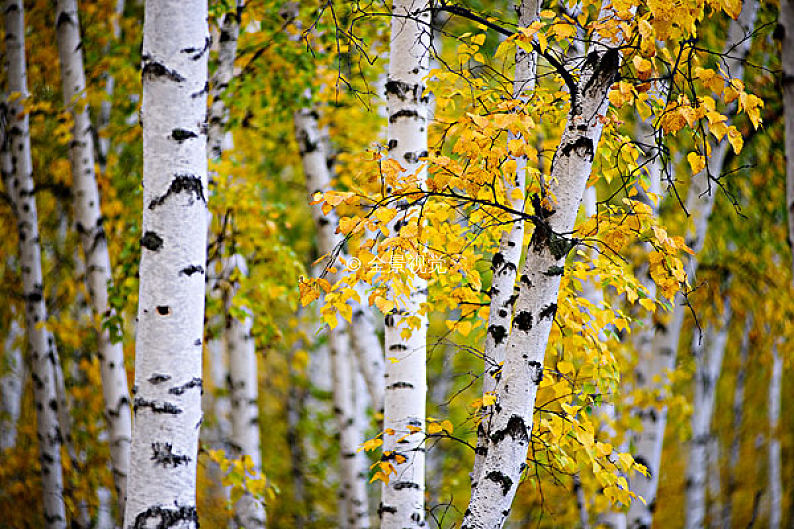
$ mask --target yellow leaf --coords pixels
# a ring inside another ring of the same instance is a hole
[[[377,296],[375,299],[375,305],[382,313],[387,314],[393,310],[395,306],[393,301],[388,300],[381,296]]]
[[[690,165],[693,174],[698,174],[704,169],[705,165],[705,157],[702,156],[695,152],[691,152],[687,155],[687,159]]]
[[[437,434],[441,432],[442,432],[442,428],[440,424],[436,422],[432,422],[427,424],[427,433],[431,435]]]
[[[741,132],[734,127],[730,127],[727,133],[729,143],[730,143],[733,148],[735,154],[739,154],[742,149],[743,145],[743,138]]]
[[[491,406],[495,404],[496,402],[496,397],[492,392],[488,392],[483,395],[482,401],[482,405],[485,406]]]
[[[646,298],[644,298],[639,300],[640,305],[649,311],[654,311],[655,305],[654,301],[650,299]]]

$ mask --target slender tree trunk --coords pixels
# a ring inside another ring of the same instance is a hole
[[[416,276],[412,281],[410,298],[400,301],[400,308],[385,317],[385,349],[388,355],[397,359],[386,367],[385,380],[383,458],[392,463],[395,471],[383,485],[380,508],[381,529],[407,529],[425,526],[424,496],[425,492],[425,430],[427,386],[426,377],[426,347],[427,317],[420,315],[419,310],[427,295],[427,282]],[[389,120],[387,133],[390,158],[399,162],[408,174],[418,171],[420,186],[425,182],[426,170],[418,160],[427,154],[428,99],[425,93],[424,79],[428,72],[431,29],[430,10],[427,0],[395,0],[392,5],[389,70],[385,88]],[[411,316],[421,321],[407,339],[402,337]],[[395,233],[399,231],[395,220],[389,228]],[[411,213],[410,209],[394,218],[401,219]]]
[[[748,313],[745,320],[745,325],[740,348],[740,361],[733,396],[733,409],[732,429],[727,480],[726,501],[723,508],[722,521],[722,529],[732,529],[733,502],[732,497],[737,487],[737,480],[736,471],[739,460],[741,437],[741,430],[743,419],[745,384],[746,382],[750,344],[750,336],[753,326],[753,313]]]
[[[777,341],[772,348],[772,366],[769,386],[768,401],[769,439],[768,461],[769,491],[768,495],[770,508],[769,513],[769,529],[780,529],[782,521],[781,447],[779,429],[781,402],[781,393],[783,361],[778,349]]]
[[[105,94],[106,99],[102,101],[97,121],[97,152],[97,158],[101,172],[104,173],[107,166],[107,162],[110,146],[110,137],[102,133],[106,130],[110,122],[112,104],[112,100],[115,88],[115,80],[113,76],[108,73],[104,74],[105,86]],[[125,0],[116,0],[116,4],[111,22],[111,33],[114,42],[118,42],[121,37],[121,26],[120,21],[124,14]],[[105,53],[111,53],[111,45],[105,47]]]
[[[55,365],[57,354],[54,338],[46,328],[47,310],[45,305],[37,211],[35,197],[28,120],[23,105],[28,96],[25,51],[24,7],[21,0],[6,0],[4,4],[7,84],[10,94],[19,96],[8,107],[6,144],[11,156],[12,171],[4,175],[4,184],[16,214],[19,237],[19,262],[22,272],[28,342],[32,357],[32,368],[34,399],[37,412],[37,433],[39,444],[45,526],[49,529],[66,528],[66,523],[61,462],[62,433],[58,421],[58,404],[55,381]]]
[[[347,325],[342,321],[338,326],[330,330],[330,347],[334,410],[340,434],[340,524],[345,527],[364,529],[370,526],[365,476],[360,475],[364,455],[357,450],[363,439],[361,420],[356,420],[355,391],[353,363]],[[328,171],[326,149],[319,132],[316,113],[305,107],[294,115],[296,136],[300,150],[307,188],[310,199],[315,193],[328,191],[330,187],[330,176]],[[374,402],[382,398],[382,375],[371,371],[378,366],[377,356],[383,356],[373,326],[364,331],[360,325],[369,321],[363,313],[363,308],[354,303],[353,313],[362,312],[353,321],[350,332],[358,346],[354,348]],[[335,251],[341,251],[341,236],[336,233],[338,219],[332,210],[325,215],[320,206],[312,206],[312,214],[317,234],[318,251],[322,255],[328,255],[330,263],[334,261]],[[364,342],[362,334],[368,334],[365,339],[371,348],[366,350],[360,348]],[[339,273],[329,273],[330,282],[336,282]]]
[[[635,435],[636,451],[635,460],[644,465],[650,473],[648,477],[639,475],[632,481],[633,491],[646,501],[633,501],[629,511],[629,524],[632,529],[651,527],[653,517],[667,414],[666,406],[659,409],[653,407],[640,411],[643,429]],[[692,227],[687,231],[686,243],[695,252],[694,256],[685,256],[684,266],[690,283],[694,285],[698,263],[697,255],[703,247],[716,191],[707,174],[718,177],[722,172],[729,146],[727,140],[721,142],[714,148],[708,161],[708,170],[692,177],[687,196],[686,209],[693,218]],[[669,323],[656,331],[652,342],[650,358],[640,358],[646,368],[643,376],[649,387],[662,387],[665,382],[653,383],[656,377],[665,378],[665,373],[675,368],[680,336],[687,308],[680,294],[675,300],[674,308]],[[730,23],[725,47],[726,61],[726,70],[737,79],[741,79],[744,70],[743,59],[749,50],[751,39],[746,37],[753,32],[758,3],[753,0],[744,4],[743,9],[738,19]]]
[[[357,450],[363,439],[359,424],[355,417],[354,376],[350,345],[345,322],[341,322],[338,326],[330,331],[331,372],[332,376],[334,411],[340,434],[339,446],[341,463],[341,471],[340,502],[343,507],[340,511],[340,526],[355,529],[366,529],[370,527],[366,486],[366,476],[360,476],[362,453]]]
[[[794,0],[781,0],[780,4],[779,21],[780,26],[783,30],[783,36],[781,48],[782,83],[785,126],[785,151],[787,182],[786,190],[789,234],[788,232],[788,240],[792,253],[792,273],[794,278]]]
[[[0,379],[0,440],[0,452],[16,446],[17,428],[17,423],[20,415],[24,384],[25,373],[21,348],[16,342],[23,334],[24,330],[20,327],[15,318],[12,318],[9,323],[9,328],[4,343],[4,365],[0,367],[4,373]],[[3,178],[5,182],[10,171],[6,172],[6,159],[10,165],[10,154],[3,149]]]
[[[205,135],[207,60],[210,40],[207,24],[207,0],[192,0],[176,3],[163,0],[147,0],[145,6],[142,77],[143,81],[142,119],[143,123],[144,196],[138,320],[135,366],[135,419],[131,456],[131,469],[124,527],[144,527],[156,522],[165,527],[198,527],[196,508],[196,470],[199,430],[201,422],[202,350],[207,222],[207,164]]]
[[[556,310],[561,276],[556,271],[564,266],[566,256],[574,244],[562,236],[572,231],[583,192],[592,167],[592,159],[600,140],[602,124],[597,117],[607,114],[608,102],[606,96],[618,72],[621,57],[616,49],[602,45],[596,36],[580,77],[576,100],[572,103],[567,122],[552,164],[548,194],[557,198],[554,214],[538,203],[535,213],[538,218],[520,278],[518,295],[511,333],[507,343],[502,374],[496,388],[497,407],[492,417],[490,435],[480,480],[473,493],[461,527],[469,529],[499,529],[506,522],[524,467],[530,438],[537,388],[543,376],[543,363],[549,334]],[[589,149],[570,147],[587,144]]]
[[[700,529],[705,527],[706,509],[706,488],[708,477],[708,449],[712,440],[711,427],[716,395],[716,386],[720,375],[732,314],[730,306],[730,300],[726,298],[725,309],[718,324],[709,324],[703,338],[696,331],[693,339],[692,350],[695,360],[693,411],[691,420],[692,428],[692,438],[690,442],[687,468],[686,501],[686,529]]]
[[[364,378],[375,410],[382,411],[384,396],[384,356],[371,315],[367,308],[353,301],[351,302],[353,315],[350,330],[353,348],[358,360],[358,365]],[[331,178],[327,163],[327,149],[318,126],[316,111],[305,107],[296,113],[294,119],[297,140],[299,145],[309,198],[313,201],[313,195],[318,192],[323,193],[331,189]],[[317,231],[318,248],[321,255],[330,255],[333,262],[337,252],[341,252],[342,236],[336,232],[338,221],[336,214],[332,211],[325,215],[318,206],[312,210]]]
[[[244,0],[236,0],[236,10],[225,13],[220,31],[218,58],[218,66],[210,84],[210,93],[212,100],[208,116],[208,153],[211,159],[215,160],[221,157],[223,149],[223,140],[227,131],[228,113],[223,97],[225,92],[234,76],[234,64],[236,57],[240,20],[244,4]]]
[[[86,88],[77,4],[76,0],[58,0],[56,11],[56,24],[64,104],[71,112],[74,122],[70,156],[73,180],[74,213],[86,264],[86,284],[96,323],[114,314],[108,302],[108,288],[112,281],[110,260],[100,207],[100,199],[94,168],[94,151],[92,129],[86,100]],[[126,493],[127,474],[129,470],[129,446],[131,435],[130,399],[128,390],[122,342],[113,343],[109,329],[98,325],[98,351],[101,367],[106,418],[110,437],[111,463],[120,511],[123,512]]]
[[[492,258],[491,267],[493,271],[490,306],[484,353],[485,364],[483,382],[483,395],[490,395],[495,390],[505,353],[505,347],[513,314],[514,294],[515,283],[523,246],[524,230],[524,220],[513,221],[510,231],[503,234],[499,249]],[[515,56],[516,62],[512,96],[525,106],[535,88],[537,60],[536,54],[528,52],[519,46]],[[512,209],[524,212],[525,202],[527,156],[509,156],[516,164],[515,174],[505,178],[505,190]],[[482,411],[482,419],[478,427],[478,437],[472,476],[472,490],[476,488],[481,478],[481,472],[488,441],[493,406],[485,406]],[[519,27],[526,28],[539,18],[540,0],[520,0],[516,6]],[[508,143],[517,140],[526,144],[527,140],[520,135],[509,132]]]
[[[252,317],[247,309],[243,309],[247,315],[244,319],[240,320],[231,315],[231,295],[227,295],[226,304],[227,318],[225,336],[230,362],[229,376],[231,397],[231,416],[232,432],[231,441],[236,457],[246,456],[251,458],[255,471],[261,471],[261,454],[259,424],[257,361],[254,339],[251,335]],[[247,491],[235,504],[235,522],[244,529],[265,528],[265,509],[263,503]],[[244,259],[239,255],[235,255],[230,260],[229,264],[237,268],[243,276],[247,276],[247,269]],[[230,292],[236,291],[236,284]]]

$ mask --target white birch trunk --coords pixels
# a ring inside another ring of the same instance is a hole
[[[382,354],[373,326],[367,330],[370,349],[362,350],[362,329],[360,325],[368,322],[362,307],[353,304],[354,315],[360,312],[349,329],[344,321],[329,332],[334,413],[340,433],[340,463],[339,522],[341,526],[357,529],[366,529],[370,527],[366,486],[366,475],[361,475],[364,454],[357,450],[363,440],[362,425],[356,416],[354,367],[348,330],[358,345],[354,349],[358,356],[359,364],[374,402],[382,398],[382,375],[371,371],[378,366],[378,359]],[[295,129],[305,175],[308,194],[311,200],[315,193],[328,191],[331,187],[325,148],[317,126],[317,116],[312,110],[303,108],[294,115]],[[324,214],[320,206],[314,205],[311,210],[317,234],[318,251],[322,255],[330,255],[329,262],[333,263],[337,251],[341,251],[341,235],[336,233],[338,221],[334,211]],[[329,274],[329,280],[334,283],[339,272]]]
[[[693,410],[691,419],[692,431],[692,438],[690,442],[686,478],[685,529],[700,529],[705,527],[706,509],[706,498],[708,474],[708,453],[709,445],[712,440],[711,428],[716,394],[716,386],[720,375],[732,314],[730,304],[730,299],[726,298],[725,308],[718,324],[709,324],[703,337],[696,331],[692,345],[692,353],[695,359]]]
[[[124,527],[197,527],[196,498],[196,470],[199,430],[201,422],[202,351],[207,222],[207,164],[205,135],[207,59],[210,40],[207,24],[207,0],[193,0],[176,3],[159,0],[147,0],[145,6],[142,77],[143,81],[142,121],[143,127],[144,193],[139,303],[135,366],[135,416],[128,495]]]
[[[635,435],[636,452],[635,460],[645,466],[649,473],[648,477],[638,475],[632,482],[633,491],[646,501],[633,501],[629,511],[629,524],[632,529],[646,528],[651,526],[655,504],[667,412],[666,407],[640,410],[643,429]],[[686,234],[686,243],[695,252],[694,256],[684,255],[684,266],[689,283],[695,285],[698,262],[697,255],[704,245],[708,224],[717,190],[714,184],[709,182],[707,174],[717,177],[721,174],[729,146],[726,139],[714,148],[708,161],[708,174],[705,170],[691,179],[686,202],[686,210],[692,217],[692,224]],[[653,336],[650,358],[640,360],[647,368],[643,375],[650,388],[664,386],[665,373],[675,368],[680,336],[687,308],[681,295],[677,295],[670,322]],[[743,58],[749,50],[751,39],[745,37],[751,33],[754,26],[758,2],[751,1],[745,3],[738,19],[730,23],[724,51],[730,58],[726,59],[726,70],[737,79],[741,79],[744,69]],[[656,384],[652,382],[657,375],[661,382]]]
[[[779,23],[783,30],[783,37],[781,49],[782,83],[785,129],[786,186],[786,198],[788,217],[788,240],[792,253],[792,274],[794,274],[794,0],[780,0]]]
[[[2,368],[3,375],[0,379],[0,451],[14,447],[16,443],[18,419],[20,415],[25,373],[21,348],[16,342],[22,336],[24,332],[15,319],[10,319],[7,336],[4,341],[4,364]],[[10,157],[7,152],[3,152],[3,156],[10,164]],[[6,173],[4,168],[3,173],[3,181],[7,180]]]
[[[78,13],[76,0],[58,0],[56,10],[56,25],[64,103],[71,113],[74,121],[73,136],[70,155],[73,180],[74,214],[86,264],[86,285],[95,321],[112,316],[113,310],[108,301],[108,289],[112,280],[107,241],[102,222],[99,194],[95,175],[92,127],[86,101],[86,87]],[[98,353],[100,361],[105,412],[110,440],[111,464],[120,512],[124,509],[127,475],[129,468],[129,446],[131,435],[130,399],[128,390],[122,342],[112,343],[109,329],[101,327],[97,329]]]
[[[515,283],[523,246],[524,220],[519,218],[513,222],[509,231],[503,234],[499,249],[492,258],[492,282],[490,290],[490,305],[484,353],[483,394],[490,394],[495,390],[505,353],[505,346],[513,313]],[[515,58],[515,76],[512,96],[525,106],[535,88],[537,55],[517,46]],[[510,175],[504,182],[506,194],[513,210],[524,212],[525,202],[527,156],[511,156],[510,159],[516,162],[515,175]],[[490,418],[493,412],[492,405],[482,408],[482,419],[478,427],[478,438],[472,475],[472,489],[476,488],[480,479],[490,427]],[[519,27],[526,28],[539,18],[540,0],[520,0],[516,6]],[[518,140],[526,143],[527,139],[509,132],[508,141]],[[516,190],[521,192],[514,197]]]
[[[361,476],[363,452],[357,451],[363,439],[356,416],[354,391],[355,385],[352,359],[346,323],[342,321],[338,326],[330,331],[331,375],[332,373],[334,411],[340,435],[339,445],[341,465],[340,506],[340,527],[347,527],[351,529],[366,529],[370,527],[366,486],[366,476]]]
[[[400,307],[385,317],[385,349],[387,356],[397,359],[386,367],[385,379],[383,459],[391,462],[396,470],[383,485],[379,512],[382,529],[403,529],[418,528],[425,525],[424,495],[425,491],[425,430],[427,386],[426,377],[426,347],[427,317],[418,313],[427,296],[427,282],[414,276],[408,300],[400,300]],[[426,178],[426,169],[420,167],[419,159],[427,154],[428,98],[425,92],[424,80],[428,72],[430,50],[431,18],[428,0],[394,0],[392,8],[388,80],[385,85],[388,116],[387,134],[390,159],[396,160],[408,174],[418,170],[418,180],[421,186]],[[420,323],[406,340],[401,335],[410,317],[419,317]],[[405,214],[398,214],[390,227],[393,233],[397,231],[397,223]]]
[[[384,355],[370,311],[355,301],[351,301],[353,315],[350,330],[353,348],[374,409],[379,412],[383,410],[384,392]],[[323,193],[331,190],[331,178],[327,164],[327,150],[318,126],[316,112],[308,108],[303,108],[294,115],[295,128],[309,197],[312,201],[315,193]],[[322,255],[330,255],[329,262],[334,263],[337,251],[341,253],[342,235],[336,232],[338,220],[334,210],[325,215],[319,207],[312,207],[312,213],[317,231],[318,252]]]
[[[732,432],[728,468],[726,499],[721,520],[723,529],[732,529],[733,502],[732,496],[737,486],[736,468],[739,460],[741,437],[741,429],[743,421],[744,395],[750,345],[750,334],[753,328],[753,313],[748,313],[745,320],[745,324],[740,349],[740,359],[734,391],[732,409],[733,413],[732,424]]]
[[[768,398],[769,442],[768,459],[769,521],[769,529],[777,529],[781,528],[782,516],[781,446],[779,433],[781,404],[781,388],[782,382],[783,360],[778,350],[778,344],[774,343],[772,349],[772,366],[770,378]]]
[[[25,50],[24,6],[21,0],[6,0],[4,4],[7,86],[10,93],[20,97],[8,105],[7,138],[13,171],[4,175],[4,183],[16,214],[19,239],[19,263],[22,273],[27,337],[31,356],[34,397],[37,419],[43,497],[42,502],[45,525],[48,529],[60,529],[66,527],[61,460],[62,433],[58,421],[58,404],[54,374],[57,352],[53,337],[44,325],[47,319],[42,272],[37,210],[35,201],[28,118],[23,107],[24,100],[28,97]]]
[[[247,456],[251,458],[254,470],[258,472],[262,470],[259,424],[257,360],[254,340],[251,335],[252,317],[247,309],[243,309],[247,315],[243,320],[239,320],[230,314],[232,295],[228,295],[226,309],[227,316],[225,338],[230,364],[229,374],[231,407],[231,424],[232,428],[231,443],[237,457]],[[235,522],[244,529],[265,528],[265,505],[247,491],[235,506]],[[237,268],[242,276],[247,276],[247,269],[244,258],[238,254],[229,259],[229,264]],[[237,288],[236,284],[232,289],[232,294]]]
[[[104,74],[105,86],[105,95],[106,99],[101,102],[97,123],[97,139],[98,161],[101,173],[104,173],[107,165],[107,159],[110,147],[110,137],[103,134],[110,122],[112,104],[112,100],[115,88],[115,80],[113,76],[108,73]],[[111,32],[114,42],[118,42],[121,37],[121,26],[120,21],[124,14],[125,0],[116,0],[116,4],[111,22]],[[105,49],[105,53],[110,53],[110,44]]]
[[[243,0],[236,0],[236,11],[225,13],[220,31],[218,57],[218,67],[211,81],[209,89],[212,100],[208,116],[208,147],[210,159],[217,159],[221,157],[228,118],[228,110],[223,99],[224,93],[234,76],[234,64],[236,57],[240,20],[241,14],[244,4]]]
[[[621,57],[618,50],[604,46],[596,39],[581,72],[580,80],[559,145],[553,161],[549,183],[549,194],[557,198],[553,213],[543,207],[535,211],[535,229],[521,274],[511,334],[507,342],[504,365],[496,390],[497,405],[491,423],[491,431],[480,481],[473,493],[461,527],[468,529],[500,529],[506,521],[524,468],[532,427],[533,413],[537,389],[543,375],[543,363],[549,334],[556,310],[562,268],[568,253],[574,244],[563,236],[572,231],[584,189],[592,167],[592,161],[601,136],[602,125],[598,118],[606,114],[608,103],[606,96],[617,74]]]

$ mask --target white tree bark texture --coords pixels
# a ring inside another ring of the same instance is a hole
[[[381,529],[402,529],[419,528],[425,526],[425,432],[427,387],[426,376],[426,347],[427,317],[420,315],[420,309],[427,296],[427,282],[414,276],[408,300],[399,300],[398,307],[385,318],[385,352],[396,360],[386,367],[385,380],[383,458],[394,466],[395,471],[383,485],[379,510]],[[389,158],[397,161],[408,174],[419,170],[417,177],[420,185],[424,183],[426,172],[419,160],[427,154],[428,96],[425,92],[424,78],[428,75],[431,31],[431,15],[428,0],[394,0],[392,8],[388,78],[385,86],[388,118],[387,134]],[[390,225],[391,233],[398,233],[400,225],[414,212],[412,223],[417,221],[416,212],[401,203],[402,210]],[[410,317],[419,317],[419,324],[407,339],[402,336]]]
[[[35,198],[28,119],[23,107],[24,99],[28,97],[25,49],[24,7],[21,0],[6,0],[4,4],[7,84],[9,93],[19,97],[9,104],[5,139],[11,162],[10,172],[3,171],[4,183],[16,216],[19,239],[19,264],[22,272],[26,330],[31,357],[34,398],[36,409],[42,483],[44,526],[50,529],[61,529],[66,527],[61,460],[62,433],[58,421],[59,403],[57,397],[55,379],[55,363],[58,357],[54,338],[44,325],[47,319],[47,310],[45,304],[37,210]]]
[[[232,430],[231,443],[235,457],[247,456],[251,458],[254,470],[258,472],[262,469],[259,421],[257,359],[254,340],[251,334],[253,319],[248,309],[243,307],[246,317],[241,320],[232,316],[231,311],[232,295],[240,286],[234,285],[226,297],[226,328],[224,333],[226,346],[229,356],[229,374]],[[244,529],[264,528],[266,523],[265,507],[261,500],[246,492],[235,505],[235,522]],[[229,259],[227,264],[237,269],[242,276],[247,276],[247,268],[244,258],[237,253]]]
[[[134,404],[135,417],[124,527],[135,529],[153,527],[198,527],[196,508],[196,478],[198,441],[201,422],[202,356],[207,224],[206,86],[207,80],[207,57],[210,43],[206,0],[183,1],[147,0],[145,4],[142,81],[143,165],[143,204],[138,321],[136,342]]]
[[[4,363],[0,368],[4,374],[0,378],[0,451],[16,446],[17,430],[17,425],[20,414],[24,387],[25,373],[22,351],[16,341],[24,335],[24,330],[13,317],[9,322],[9,326],[4,343],[5,354]],[[4,182],[6,179],[6,174],[10,174],[10,153],[3,148],[0,154],[3,166],[2,172]]]
[[[329,331],[329,346],[331,358],[332,389],[334,412],[340,433],[340,498],[339,521],[342,526],[358,529],[367,529],[370,525],[366,484],[366,475],[361,472],[365,468],[364,455],[357,449],[363,441],[363,427],[365,422],[358,414],[355,396],[356,389],[349,332],[356,344],[353,349],[358,356],[359,364],[374,402],[383,398],[383,368],[382,351],[373,326],[363,307],[353,304],[353,319],[350,329],[344,321]],[[308,195],[311,201],[316,193],[330,191],[330,175],[328,170],[326,149],[317,124],[317,114],[312,110],[304,107],[295,114],[294,123],[305,176]],[[334,252],[341,251],[342,236],[336,232],[338,220],[333,210],[325,214],[320,206],[314,205],[311,211],[317,233],[318,252],[322,255],[329,255],[329,262],[336,260]],[[329,272],[329,279],[333,284],[339,276],[339,272]]]
[[[646,501],[633,501],[629,511],[629,525],[632,529],[651,528],[659,475],[662,449],[667,418],[667,407],[639,409],[643,429],[635,435],[635,460],[647,468],[649,477],[638,475],[632,481],[632,490]],[[708,224],[717,190],[715,185],[709,181],[709,175],[716,178],[721,174],[729,146],[727,140],[721,142],[713,149],[707,165],[708,169],[693,177],[687,195],[686,210],[692,217],[692,223],[686,234],[686,242],[696,255],[684,257],[684,267],[690,284],[695,284],[698,262],[697,255],[704,246]],[[680,294],[676,298],[669,324],[656,329],[650,349],[650,355],[640,354],[640,362],[645,369],[641,379],[651,388],[661,389],[664,384],[665,373],[675,368],[679,342],[687,307]],[[724,51],[730,58],[726,59],[726,69],[734,78],[741,79],[744,70],[743,59],[749,50],[751,39],[745,37],[753,31],[758,3],[752,0],[745,3],[738,19],[730,23]],[[651,382],[659,375],[660,383]]]
[[[516,277],[522,253],[525,223],[524,219],[515,219],[508,232],[504,233],[498,250],[492,257],[492,281],[490,291],[490,305],[484,353],[483,394],[490,394],[495,390],[504,356],[506,342],[512,320]],[[535,88],[537,61],[537,55],[518,46],[515,57],[516,62],[512,96],[525,106]],[[504,179],[504,187],[512,209],[523,213],[525,206],[527,155],[515,156],[509,157],[516,162],[516,173]],[[490,418],[493,412],[493,406],[484,406],[478,430],[478,437],[472,476],[472,489],[476,488],[480,479],[485,448],[490,430]],[[520,0],[516,5],[519,27],[526,28],[539,18],[540,0]],[[529,139],[509,132],[508,143],[515,140],[525,142]]]
[[[693,411],[691,419],[692,437],[690,441],[686,474],[685,529],[697,529],[705,527],[707,482],[709,478],[708,455],[709,445],[712,440],[711,424],[715,405],[716,387],[721,371],[732,315],[730,299],[726,298],[724,311],[717,324],[709,324],[703,337],[696,331],[691,348],[695,361]]]
[[[557,198],[557,203],[549,207],[535,200],[535,226],[521,273],[511,333],[507,341],[504,365],[495,391],[497,400],[491,422],[491,429],[480,481],[474,490],[462,524],[465,529],[497,529],[503,526],[509,514],[525,463],[532,427],[533,413],[537,389],[543,375],[543,364],[548,337],[557,307],[560,280],[566,257],[576,242],[563,236],[572,231],[603,126],[597,117],[605,115],[608,107],[607,93],[616,77],[620,63],[620,53],[596,37],[584,63],[579,82],[572,94],[568,119],[553,160],[549,182],[549,194]]]
[[[77,1],[73,0],[58,0],[56,8],[56,26],[64,104],[70,110],[74,123],[70,154],[73,182],[72,191],[76,230],[79,234],[86,267],[86,285],[95,322],[113,315],[113,310],[108,301],[108,288],[112,283],[111,266],[101,212],[101,202],[94,166],[95,158],[92,128],[86,100],[86,86]],[[124,509],[127,476],[129,468],[129,452],[132,426],[131,421],[130,399],[124,360],[123,343],[112,343],[109,329],[100,326],[96,329],[105,408],[104,412],[108,425],[112,470],[120,512]]]

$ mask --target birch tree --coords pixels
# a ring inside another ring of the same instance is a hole
[[[386,366],[385,380],[383,458],[394,466],[394,475],[383,485],[380,509],[381,529],[400,529],[424,526],[425,455],[424,440],[425,431],[426,367],[426,340],[427,318],[420,311],[427,294],[426,281],[414,275],[408,299],[398,301],[395,294],[392,300],[397,306],[385,319],[385,352],[396,360]],[[428,73],[431,17],[426,0],[395,0],[392,5],[389,70],[386,86],[386,99],[389,118],[387,134],[390,158],[397,161],[406,173],[419,172],[417,181],[424,182],[425,171],[418,159],[427,155],[428,100],[425,92],[424,79]],[[401,226],[418,220],[406,203],[403,212],[391,226],[398,233]]]
[[[483,395],[493,396],[504,356],[505,344],[513,313],[514,289],[523,246],[524,230],[524,220],[517,220],[511,224],[510,230],[503,235],[498,251],[494,254],[491,263],[493,274],[487,332],[484,351],[485,373],[483,380]],[[535,87],[537,59],[536,53],[517,47],[512,97],[526,105]],[[517,211],[524,211],[527,159],[526,154],[509,158],[515,162],[515,174],[506,178],[505,187],[507,196],[512,198],[511,207]],[[481,478],[481,471],[490,429],[490,414],[494,410],[489,406],[483,408],[483,418],[478,428],[478,440],[472,477],[472,489],[476,488]],[[527,28],[539,18],[540,0],[521,0],[516,6],[519,27]],[[528,141],[519,134],[509,133],[508,144],[512,141]]]
[[[24,384],[24,369],[22,351],[17,341],[22,337],[24,332],[15,319],[11,319],[6,337],[4,341],[4,349],[5,353],[3,369],[4,373],[0,379],[0,451],[13,447],[16,443],[17,431],[17,422],[20,416]],[[5,182],[11,172],[11,156],[4,147],[0,153],[2,166],[3,181]]]
[[[363,442],[362,421],[356,417],[354,375],[351,345],[347,325],[340,325],[329,330],[329,343],[334,411],[340,434],[340,503],[343,507],[339,514],[340,524],[353,528],[369,528],[368,506],[365,477],[361,475],[363,454],[358,451],[358,446]],[[328,172],[326,148],[320,136],[316,112],[304,107],[295,114],[294,119],[296,138],[299,146],[308,195],[311,199],[316,193],[327,191],[330,187],[330,176]],[[319,253],[328,257],[329,266],[333,267],[336,253],[341,250],[342,239],[337,232],[338,219],[334,212],[325,213],[321,207],[313,206],[312,211]],[[375,373],[365,371],[367,383],[376,398],[380,383]],[[380,345],[376,337],[373,346],[378,350],[368,350],[369,354],[379,354]],[[359,359],[363,368],[370,368],[374,365],[368,362],[365,356]],[[350,307],[351,313],[363,309]],[[332,280],[337,274],[332,271]],[[358,323],[364,322],[365,318],[361,318]]]
[[[732,314],[730,300],[726,297],[723,311],[718,324],[709,324],[703,337],[696,332],[693,339],[692,350],[695,361],[693,411],[691,420],[692,428],[692,437],[690,442],[687,469],[686,514],[685,528],[692,529],[704,527],[706,515],[706,496],[709,467],[709,446],[712,441],[711,424],[715,405],[716,387],[721,371]]]
[[[56,8],[56,27],[64,104],[70,110],[74,123],[70,154],[73,185],[72,195],[76,229],[80,236],[85,262],[86,286],[96,322],[114,316],[114,309],[108,304],[108,289],[112,284],[111,268],[94,166],[95,158],[91,121],[85,98],[86,87],[77,0],[58,0]],[[132,430],[130,403],[122,343],[111,338],[109,326],[101,325],[98,329],[98,351],[102,372],[102,385],[111,452],[111,462],[120,512],[124,510],[127,476],[129,469],[129,446]]]
[[[666,407],[661,409],[646,409],[641,411],[642,429],[636,436],[636,460],[645,465],[648,471],[648,477],[638,475],[632,482],[633,491],[646,501],[632,503],[629,512],[629,523],[632,528],[650,527],[652,520],[652,507],[655,501],[667,415]],[[685,269],[689,283],[694,285],[698,264],[698,254],[704,247],[709,218],[713,207],[716,190],[709,182],[709,177],[716,177],[722,173],[724,162],[730,148],[728,141],[724,140],[714,147],[705,170],[693,176],[687,195],[685,209],[693,217],[685,241],[695,254],[685,257]],[[651,346],[651,354],[644,379],[650,381],[669,370],[675,368],[679,341],[687,308],[681,296],[677,296],[669,322],[655,333]],[[726,69],[735,79],[741,79],[744,69],[743,60],[749,49],[751,40],[748,36],[752,33],[758,5],[753,1],[744,4],[739,18],[730,22],[724,50]]]
[[[143,98],[142,103],[144,180],[138,321],[136,342],[134,407],[135,419],[132,442],[130,479],[124,523],[125,527],[145,527],[155,523],[163,527],[198,527],[196,508],[196,471],[199,427],[201,423],[202,351],[207,219],[207,167],[205,127],[206,106],[207,58],[210,42],[207,21],[207,2],[200,0],[176,3],[159,0],[147,0],[145,7],[143,51]]]
[[[21,0],[6,0],[4,5],[7,85],[9,93],[4,143],[11,159],[11,172],[3,172],[5,189],[11,200],[16,217],[19,242],[19,263],[22,273],[26,331],[31,358],[34,396],[36,411],[42,485],[42,502],[45,526],[49,529],[60,529],[66,527],[61,460],[62,435],[58,419],[59,404],[55,384],[55,365],[57,354],[54,338],[46,327],[47,309],[45,304],[37,210],[30,144],[28,116],[23,106],[28,95],[25,49],[25,28],[24,7]]]

